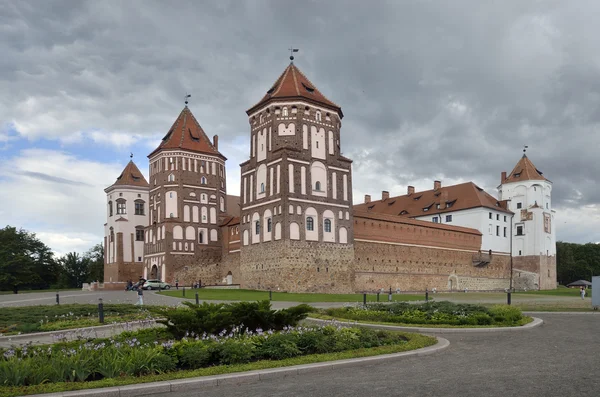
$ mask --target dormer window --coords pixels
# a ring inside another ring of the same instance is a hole
[[[516,178],[520,177],[521,173],[519,172],[520,173],[515,173],[514,176]]]
[[[408,211],[404,210],[403,210],[398,214],[401,215],[407,215],[408,213]]]

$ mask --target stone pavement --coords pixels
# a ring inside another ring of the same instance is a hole
[[[169,397],[190,397],[194,396],[213,397],[283,396],[287,397],[302,396],[350,397],[381,396],[425,397],[454,396],[466,397],[557,396],[597,397],[600,393],[600,377],[598,373],[600,366],[600,314],[575,314],[541,313],[535,315],[545,320],[542,326],[523,332],[451,334],[444,335],[450,342],[450,347],[439,354],[422,357],[411,357],[393,362],[309,373],[280,379],[264,380],[257,383],[237,385],[225,385],[178,393],[164,393],[155,395]]]

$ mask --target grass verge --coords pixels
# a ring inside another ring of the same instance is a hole
[[[417,328],[485,328],[508,327],[512,327],[507,325],[459,325],[437,324],[411,324],[403,323],[381,322],[361,320],[348,319],[326,315],[320,313],[312,312],[306,321],[310,321],[310,318],[325,320],[347,321],[347,322],[359,324],[370,324]],[[533,317],[524,316],[517,326],[523,326],[533,321]]]
[[[568,288],[564,286],[560,286],[553,290],[526,291],[516,292],[515,291],[514,295],[532,295],[555,296],[560,296],[580,298],[580,292],[579,288]],[[586,298],[590,298],[592,295],[592,289],[586,289]]]
[[[0,310],[0,334],[9,335],[72,329],[101,325],[98,319],[98,306],[91,304],[67,304],[67,305],[11,307],[5,307]],[[147,306],[143,307],[127,304],[104,304],[105,324],[120,323],[157,317],[159,306]]]
[[[32,293],[56,292],[80,291],[83,289],[79,288],[72,288],[70,289],[56,289],[34,290],[20,290],[19,289],[18,294],[14,294],[14,292],[12,291],[0,291],[0,295],[13,295]]]
[[[269,291],[264,291],[237,289],[203,289],[186,289],[184,297],[183,293],[183,289],[158,292],[161,294],[174,297],[190,299],[194,299],[197,292],[200,300],[246,301],[269,300]],[[363,302],[363,294],[332,294],[310,293],[294,293],[278,292],[272,291],[272,301],[282,301],[307,303],[312,302]],[[424,294],[420,295],[400,294],[392,294],[393,301],[413,301],[424,300]],[[367,294],[367,301],[372,302],[377,302],[377,294]],[[387,294],[380,294],[380,301],[383,302],[388,300]]]
[[[34,394],[58,392],[119,386],[134,384],[190,378],[204,376],[209,376],[241,372],[323,362],[403,352],[417,349],[433,345],[437,342],[436,338],[418,334],[398,332],[408,338],[408,342],[403,344],[383,346],[373,348],[352,350],[343,352],[310,355],[281,360],[263,360],[245,364],[216,366],[203,369],[172,372],[158,375],[139,377],[128,377],[104,379],[99,381],[85,382],[65,382],[23,387],[0,387],[0,397],[11,397]]]

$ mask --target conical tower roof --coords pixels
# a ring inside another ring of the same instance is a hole
[[[329,108],[338,113],[340,117],[344,117],[340,106],[331,101],[324,96],[297,67],[292,61],[261,100],[255,105],[247,111],[248,116],[259,107],[272,100],[301,99]]]
[[[213,145],[196,119],[190,110],[186,105],[177,118],[172,126],[162,140],[161,144],[147,157],[150,157],[162,149],[181,149],[218,156],[225,158]]]
[[[116,186],[128,186],[149,187],[149,185],[145,178],[138,168],[131,159],[126,166],[113,185],[106,189],[112,188]]]
[[[535,167],[535,166],[527,156],[524,153],[522,157],[512,171],[506,178],[502,183],[508,183],[531,180],[544,180],[548,181],[548,179],[543,176],[541,171]]]

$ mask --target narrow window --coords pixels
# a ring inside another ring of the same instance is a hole
[[[288,109],[287,107],[283,107],[282,112],[282,116],[284,117],[288,117]]]
[[[202,177],[201,180],[201,184],[204,185],[208,182],[207,181],[205,177]]]
[[[265,184],[263,183],[261,183],[261,193],[264,193],[265,191]]]
[[[331,233],[331,220],[329,219],[325,219],[324,222],[324,231],[327,233]]]
[[[306,229],[309,231],[313,231],[314,229],[314,219],[311,217],[307,217],[306,220]]]
[[[255,226],[255,233],[256,235],[260,234],[260,221],[256,221]]]
[[[500,226],[496,226],[496,236],[499,236],[500,234]]]
[[[113,207],[112,202],[111,200],[108,204],[109,208],[109,217],[113,216]]]
[[[496,220],[499,220],[500,216],[499,214],[496,214]]]
[[[135,202],[135,215],[144,215],[144,203],[142,202]]]
[[[518,202],[517,205],[517,209],[521,209],[522,207],[522,203]]]
[[[317,181],[315,185],[315,190],[317,191],[321,191],[321,185],[320,181]]]
[[[446,215],[446,222],[452,222],[452,215]]]
[[[504,216],[504,222],[507,222],[507,216]]]
[[[489,219],[492,219],[492,214],[493,213],[489,212]]]
[[[322,120],[321,113],[320,111],[316,111],[315,116],[315,117],[317,121],[321,121]]]
[[[200,232],[199,237],[199,243],[202,244],[203,244],[204,240],[203,232]]]
[[[504,237],[507,237],[507,229],[505,226],[503,230],[504,234]]]
[[[319,142],[317,141],[315,143],[316,145],[317,150],[319,147]]]
[[[272,226],[272,222],[271,218],[268,218],[267,221],[267,232],[271,232]]]
[[[432,218],[433,223],[439,223],[439,219],[437,216],[435,217]]]
[[[520,236],[524,235],[523,230],[523,226],[517,226],[517,231],[516,235],[519,236]]]
[[[136,241],[144,241],[144,230],[142,229],[136,229]]]

